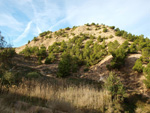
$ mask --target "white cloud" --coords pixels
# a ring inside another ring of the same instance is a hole
[[[38,26],[37,27],[38,33],[40,34],[42,32]]]
[[[4,14],[0,14],[0,26],[6,26],[13,29],[17,30],[21,30],[22,24],[23,23],[18,22],[12,15]]]
[[[140,27],[141,22],[144,24],[147,21],[144,21],[147,15],[150,15],[150,10],[150,6],[149,8],[150,1],[146,0],[141,1],[133,0],[124,0],[126,1],[120,0],[104,0],[106,1],[98,0],[87,0],[83,2],[85,3],[77,4],[80,2],[74,2],[74,0],[73,0],[69,2],[66,0],[66,12],[67,16],[68,16],[72,15],[70,19],[66,21],[69,21],[71,25],[82,25],[86,23],[92,23],[90,22],[101,23],[99,24],[103,23],[107,25],[114,25],[120,28],[125,30],[129,30],[131,32],[138,28],[136,27],[138,26]],[[73,1],[74,4],[70,3]],[[149,16],[149,20],[150,18],[150,16]],[[149,23],[148,20],[147,23]],[[143,21],[141,21],[142,19]],[[146,25],[145,26],[146,28]]]
[[[33,15],[31,19],[37,26],[40,26],[40,28],[42,31],[48,29],[52,23],[56,23],[58,19],[62,14],[60,9],[59,7],[61,6],[59,6],[52,1],[49,1],[45,0],[44,2],[42,1],[37,2],[39,3],[32,1],[30,1],[30,4],[32,8],[33,12],[34,17]]]
[[[2,0],[4,1],[0,3],[0,26],[6,26],[12,29],[11,32],[11,36],[12,34],[15,38],[16,33],[18,35],[21,31],[22,33],[15,41],[19,43],[24,38],[31,34],[36,35],[36,36],[43,31],[50,30],[64,26],[65,27],[71,25],[82,25],[86,23],[90,23],[92,22],[99,23],[103,23],[107,25],[115,25],[115,26],[128,31],[135,34],[137,33],[149,35],[148,30],[141,30],[145,28],[150,30],[149,18],[150,20],[150,8],[149,6],[150,2],[149,0],[94,0],[54,0],[20,0],[22,1],[14,0]],[[19,21],[15,18],[13,14],[16,10],[23,15],[25,15],[26,19],[23,19]],[[31,21],[25,26],[24,26],[27,21]],[[16,31],[13,34],[12,31]],[[25,31],[24,29],[26,27]]]
[[[27,25],[27,26],[22,34],[16,39],[13,41],[16,43],[20,41],[27,36],[28,32],[29,34],[30,27],[32,23],[32,21],[30,21]]]

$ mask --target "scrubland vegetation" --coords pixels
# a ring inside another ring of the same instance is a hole
[[[133,73],[144,74],[144,79],[142,82],[149,91],[150,87],[150,39],[144,37],[143,35],[137,36],[115,27],[116,26],[106,26],[103,24],[101,25],[93,23],[91,24],[85,24],[87,32],[94,29],[90,28],[95,26],[95,31],[102,32],[97,35],[91,34],[81,33],[77,35],[71,31],[73,31],[79,27],[74,26],[72,29],[68,27],[55,32],[47,31],[40,34],[40,38],[38,37],[34,37],[33,42],[39,41],[41,37],[47,39],[63,37],[69,39],[59,42],[55,42],[47,48],[43,45],[39,46],[28,46],[31,42],[29,41],[25,48],[18,54],[22,56],[26,59],[33,57],[37,59],[38,65],[43,65],[58,64],[58,68],[55,76],[49,77],[42,75],[38,70],[27,67],[21,67],[24,68],[28,68],[25,71],[18,66],[20,70],[12,69],[17,66],[12,59],[16,56],[15,49],[10,47],[1,35],[0,46],[0,104],[1,102],[0,111],[3,113],[11,113],[13,112],[24,113],[25,111],[29,113],[42,113],[49,112],[56,113],[60,112],[65,113],[99,113],[103,112],[110,113],[120,113],[124,112],[131,113],[137,112],[138,113],[145,112],[150,112],[150,103],[148,102],[149,98],[144,96],[141,94],[132,93],[128,93],[127,88],[124,83],[120,76],[115,73],[117,71],[121,71],[122,68],[124,68],[126,59],[132,54],[141,54],[141,58],[137,59],[133,67],[132,66]],[[109,72],[109,76],[103,81],[95,81],[83,78],[74,75],[75,72],[77,74],[82,66],[87,74],[91,67],[97,64],[110,54],[112,57],[111,62],[106,66]],[[121,37],[126,40],[121,44],[117,40],[106,42],[107,39],[111,39],[115,37]],[[102,36],[101,37],[101,33],[106,34],[111,30],[114,31],[114,35]],[[72,38],[68,38],[71,34]],[[71,32],[70,34],[67,32]]]

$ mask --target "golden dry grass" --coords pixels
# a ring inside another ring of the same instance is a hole
[[[9,90],[6,97],[6,94],[5,97],[8,98],[4,101],[10,100],[17,101],[20,99],[19,95],[20,95],[25,98],[21,101],[30,102],[31,100],[31,103],[36,105],[37,106],[43,106],[52,110],[53,111],[57,110],[65,112],[80,112],[85,110],[94,111],[92,110],[99,112],[104,112],[104,110],[109,109],[112,105],[112,103],[111,96],[107,90],[99,90],[99,89],[89,85],[77,85],[79,86],[68,84],[70,85],[66,85],[66,83],[60,83],[59,87],[58,85],[57,87],[58,83],[54,84],[47,82],[42,82],[34,80],[24,80],[22,83],[17,86],[13,86],[9,87]],[[39,101],[43,101],[43,99],[45,103],[43,104]],[[14,94],[16,95],[11,95]]]
[[[6,90],[6,87],[1,88],[6,91],[0,95],[0,113],[104,113],[102,112],[109,113],[115,112],[118,113],[122,112],[126,109],[116,100],[112,100],[111,94],[105,89],[102,89],[97,87],[93,84],[75,84],[67,81],[63,79],[53,80],[45,80],[42,79],[38,80],[23,80],[18,86],[14,85],[13,85]],[[132,112],[139,113],[150,112],[149,105],[139,100],[135,104],[134,102],[132,103],[136,105]],[[133,106],[129,106],[129,107],[133,107],[134,105]]]

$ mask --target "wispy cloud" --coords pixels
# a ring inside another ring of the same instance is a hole
[[[22,23],[17,21],[12,15],[6,14],[0,14],[0,26],[7,26],[9,28],[17,30],[20,30],[22,26]]]
[[[92,22],[99,23],[103,23],[109,25],[115,25],[115,26],[128,31],[135,34],[144,34],[145,36],[149,36],[150,34],[148,30],[149,28],[150,30],[150,6],[149,8],[150,1],[148,0],[92,0],[54,0],[20,0],[22,1],[14,0],[3,0],[3,2],[0,2],[0,29],[7,32],[14,40],[15,38],[15,43],[14,45],[16,46],[23,42],[25,37],[26,38],[31,37],[32,39],[35,34],[36,36],[40,33],[47,30],[51,30],[53,31],[62,28],[70,26],[70,27],[76,25],[82,25],[86,23],[90,23]],[[16,36],[20,36],[19,37],[16,38]]]
[[[20,41],[27,36],[28,32],[29,34],[30,27],[32,23],[32,21],[30,21],[27,25],[27,26],[24,31],[18,38],[14,40],[14,43],[16,43]]]
[[[37,27],[38,33],[41,33],[42,32],[38,26]]]

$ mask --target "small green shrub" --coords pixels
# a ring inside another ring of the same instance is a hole
[[[104,39],[100,36],[102,35],[98,36],[97,40],[98,42],[102,42],[103,40]]]
[[[77,27],[78,26],[73,26],[72,30],[75,30]]]
[[[38,65],[41,65],[42,64],[41,57],[38,57]]]
[[[91,39],[95,39],[95,36],[91,35],[90,36],[89,38]]]
[[[49,35],[48,38],[52,38],[52,35]]]
[[[55,60],[55,56],[52,52],[50,53],[49,54],[45,61],[45,64],[50,64],[54,62]]]
[[[94,22],[90,25],[96,25]]]
[[[143,71],[143,68],[141,59],[138,59],[135,63],[135,64],[132,69],[135,71],[139,72],[139,73]]]
[[[109,29],[105,28],[104,27],[103,32],[107,32],[108,30]]]
[[[123,35],[125,31],[124,30],[120,30],[119,27],[115,33],[116,36],[123,36]]]
[[[91,30],[88,26],[87,30]]]
[[[145,76],[145,80],[143,81],[147,88],[150,89],[150,63],[146,66],[148,67],[145,67],[143,71],[144,71]]]
[[[39,55],[37,56],[42,58],[42,59],[46,57],[47,56],[46,47],[43,45],[42,44],[39,50],[37,55]]]
[[[30,79],[35,78],[39,78],[41,75],[39,73],[35,72],[30,72],[25,76]]]
[[[34,39],[34,42],[37,41],[37,37],[34,37],[33,41]]]
[[[10,84],[14,83],[15,81],[15,75],[11,72],[6,71],[3,76],[3,82]]]
[[[113,35],[110,35],[109,37],[110,39],[113,38]]]
[[[68,27],[64,29],[69,30],[70,30],[70,27]]]
[[[91,25],[88,23],[84,25],[89,26]]]
[[[30,40],[28,40],[28,45],[30,42]]]
[[[46,31],[42,33],[40,33],[40,37],[43,37],[52,32],[50,31]]]
[[[136,53],[137,52],[137,48],[135,43],[132,43],[130,47],[129,48],[129,53]]]
[[[108,28],[112,29],[115,29],[115,26],[111,26]]]

